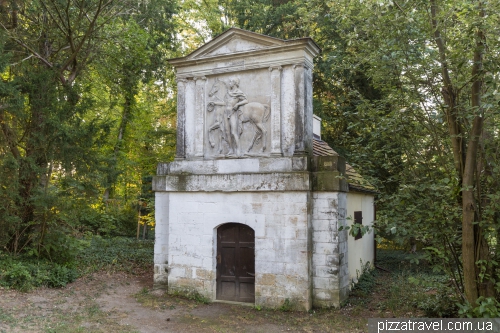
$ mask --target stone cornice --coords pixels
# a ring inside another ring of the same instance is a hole
[[[292,173],[253,173],[202,175],[188,175],[184,174],[160,176],[153,176],[153,191],[158,192],[208,192],[219,191],[224,192],[287,191],[311,191],[310,172],[294,172]]]
[[[190,66],[216,62],[232,61],[233,62],[238,59],[267,55],[271,54],[275,55],[280,53],[293,51],[304,50],[312,58],[319,54],[320,48],[309,38],[305,39],[293,40],[294,44],[288,44],[255,50],[232,53],[233,54],[226,54],[190,59],[188,57],[176,58],[168,60],[175,68],[180,68]],[[291,64],[300,62],[300,58],[295,60],[291,59],[286,62],[286,64]],[[270,68],[270,65],[266,66]]]

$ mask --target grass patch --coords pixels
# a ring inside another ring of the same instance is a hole
[[[178,307],[187,307],[192,309],[197,307],[200,305],[206,305],[211,304],[211,300],[195,291],[177,291],[167,295],[165,291],[151,291],[147,288],[143,288],[141,291],[134,295],[137,301],[144,306],[156,309],[166,310],[167,309],[172,310]]]

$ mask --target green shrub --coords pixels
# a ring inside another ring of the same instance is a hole
[[[288,299],[285,299],[283,303],[279,309],[280,311],[284,312],[288,312],[293,311],[293,310],[295,307],[293,303],[287,298]]]
[[[32,251],[30,255],[16,256],[0,253],[0,286],[26,291],[42,286],[55,287],[62,287],[84,274],[92,273],[103,269],[133,273],[139,270],[152,269],[153,248],[154,242],[120,237],[110,238],[105,238],[97,236],[91,236],[81,239],[74,238],[61,234],[60,244],[56,242],[56,232],[48,237],[48,242],[42,249],[39,256],[37,251]],[[75,266],[78,261],[78,270]],[[60,253],[65,251],[69,253]]]
[[[377,266],[381,267],[389,271],[388,272],[380,273],[386,276],[384,287],[387,291],[389,297],[379,303],[380,308],[391,310],[396,316],[403,316],[409,313],[433,318],[438,317],[453,317],[457,316],[458,312],[456,293],[452,287],[449,276],[441,271],[435,271],[423,254],[410,254],[406,252],[398,250],[383,250],[377,249]]]
[[[358,281],[352,286],[351,292],[355,295],[363,296],[368,294],[372,291],[375,286],[376,280],[376,276],[377,272],[372,266],[370,262],[368,262],[362,265],[362,269],[361,272],[357,272],[358,274]]]
[[[45,237],[39,253],[32,253],[43,259],[62,265],[74,265],[76,257],[85,245],[78,239],[70,235],[69,232],[62,229],[53,229],[48,232]]]
[[[500,302],[493,298],[486,298],[482,296],[477,299],[475,306],[471,306],[469,302],[463,305],[459,305],[460,308],[459,313],[462,317],[477,318],[500,318]]]
[[[62,287],[78,278],[78,273],[74,268],[65,266],[44,260],[36,260],[29,258],[25,258],[21,257],[13,258],[9,256],[2,256],[0,259],[0,285],[4,287],[15,289],[22,291],[28,291],[37,287],[43,286],[54,287]]]
[[[76,269],[64,266],[56,265],[48,272],[50,272],[47,281],[47,285],[54,288],[63,287],[68,283],[72,282],[78,278],[78,273]]]
[[[35,287],[33,283],[33,278],[28,267],[21,262],[17,263],[10,263],[10,265],[5,265],[0,273],[0,282],[2,286],[20,290],[22,291],[26,291],[30,290]]]

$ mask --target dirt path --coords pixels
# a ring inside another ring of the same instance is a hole
[[[144,274],[137,276],[120,273],[109,274],[99,273],[79,280],[61,289],[50,289],[44,288],[26,293],[10,290],[0,289],[0,332],[45,332],[49,333],[68,332],[139,332],[143,333],[164,332],[262,332],[270,333],[279,332],[366,332],[366,318],[375,315],[367,310],[347,306],[340,310],[322,310],[305,313],[259,310],[249,307],[217,303],[205,304],[152,291],[152,274]]]

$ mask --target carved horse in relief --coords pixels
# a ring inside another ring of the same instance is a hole
[[[255,133],[252,141],[247,151],[248,153],[262,138],[263,142],[262,151],[266,151],[267,135],[267,131],[265,125],[270,115],[270,109],[268,105],[255,102],[250,102],[239,106],[238,110],[233,110],[234,105],[239,101],[229,94],[230,89],[227,83],[217,78],[208,95],[211,98],[215,99],[207,104],[207,111],[212,112],[220,107],[224,107],[224,112],[217,110],[215,122],[208,129],[209,142],[212,147],[216,146],[212,139],[212,131],[218,129],[221,131],[219,143],[219,153],[222,153],[222,140],[226,141],[230,148],[230,155],[236,154],[237,156],[241,156],[241,151],[240,136],[242,133],[242,124],[248,122],[253,125]]]

